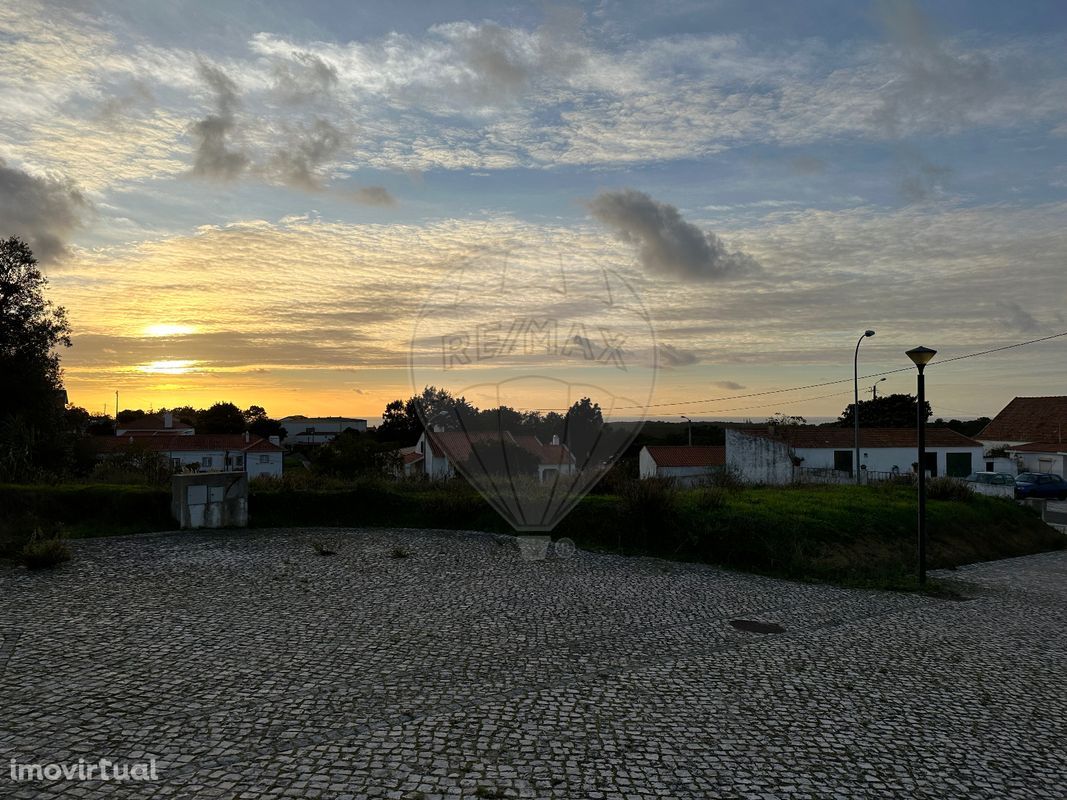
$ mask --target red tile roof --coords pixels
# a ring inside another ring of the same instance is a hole
[[[1006,449],[1013,452],[1061,453],[1067,452],[1067,442],[1061,443],[1037,442],[1032,443],[1010,446]]]
[[[1016,397],[975,437],[988,442],[1067,442],[1067,396],[1047,396],[1045,397]]]
[[[266,439],[251,436],[247,442],[243,434],[222,435],[202,434],[174,435],[147,436],[127,435],[112,437],[95,437],[94,444],[100,452],[119,452],[132,447],[146,448],[159,452],[198,451],[271,452],[280,452],[282,448]]]
[[[702,467],[721,466],[725,464],[725,446],[652,446],[645,447],[658,467]]]
[[[742,429],[748,434],[781,440],[795,448],[818,448],[852,449],[854,445],[854,430],[850,428],[782,425],[784,426],[771,426],[771,432],[766,427],[760,428]],[[860,428],[860,448],[917,448],[917,431],[913,428]],[[928,447],[954,447],[969,448],[982,447],[981,443],[948,428],[926,427],[926,443]]]

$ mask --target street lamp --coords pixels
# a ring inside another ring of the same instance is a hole
[[[688,444],[691,448],[692,444],[692,420],[688,417],[684,415],[679,415],[688,422]]]
[[[859,467],[860,453],[859,430],[859,406],[858,383],[858,353],[859,347],[863,340],[876,335],[874,330],[868,329],[859,339],[855,348],[854,363],[854,461],[853,468],[855,476],[856,484],[860,485],[860,474]]]
[[[877,384],[883,382],[887,381],[887,378],[883,377],[868,389],[872,394],[872,398],[876,400],[877,398]]]
[[[924,585],[926,578],[926,504],[925,467],[925,433],[926,425],[924,368],[936,354],[935,350],[921,346],[905,352],[918,369],[917,388],[917,417],[918,481],[918,579],[920,585]]]

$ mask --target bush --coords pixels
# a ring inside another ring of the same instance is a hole
[[[954,478],[942,476],[930,479],[926,484],[927,499],[968,502],[974,498],[974,492],[963,482]]]
[[[63,538],[62,530],[57,526],[47,533],[38,527],[34,530],[29,539],[19,553],[19,561],[29,569],[34,570],[54,567],[71,559],[71,553]]]
[[[722,468],[712,471],[703,482],[704,486],[715,487],[727,490],[739,490],[746,487],[746,483],[742,478],[740,474],[735,468],[728,466],[723,466]]]
[[[696,509],[702,513],[711,513],[725,507],[727,503],[727,492],[724,488],[715,486],[706,486],[695,489],[693,493],[693,502]]]
[[[620,498],[622,509],[622,518],[636,539],[635,544],[642,549],[647,549],[651,534],[673,527],[679,515],[679,493],[671,478],[648,478],[629,481],[623,488]]]

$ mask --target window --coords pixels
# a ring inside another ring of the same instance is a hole
[[[242,467],[244,464],[244,455],[236,455],[235,458],[235,465],[238,467]]]
[[[315,427],[306,427],[305,430],[305,434],[312,435],[314,435],[315,431]]]
[[[206,467],[211,467],[213,464],[213,457],[209,456],[204,456],[201,460],[201,466]]]
[[[259,464],[269,464],[271,460],[269,454],[261,454],[259,457]]]

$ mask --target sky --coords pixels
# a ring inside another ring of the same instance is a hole
[[[228,401],[265,406],[269,413],[379,417],[388,400],[409,396],[434,374],[418,367],[422,345],[456,330],[489,331],[492,319],[532,319],[550,309],[599,366],[574,360],[472,361],[457,384],[478,406],[501,400],[525,408],[556,408],[586,382],[656,418],[761,418],[777,412],[833,418],[850,402],[850,384],[764,395],[769,390],[851,378],[856,340],[869,327],[878,333],[861,345],[861,375],[909,367],[904,351],[922,343],[946,358],[1067,331],[1067,6],[1057,2],[604,2],[575,5],[456,2],[48,2],[0,0],[0,236],[19,235],[31,244],[50,282],[49,297],[68,308],[75,345],[62,354],[70,402],[90,409],[147,408]],[[1067,337],[929,369],[927,391],[937,417],[991,416],[1015,395],[1067,394]],[[616,341],[593,323],[613,285],[625,288],[631,325]],[[495,389],[526,370],[568,383],[565,395],[529,386],[505,396]],[[904,370],[879,383],[879,393],[914,391],[914,373]]]

